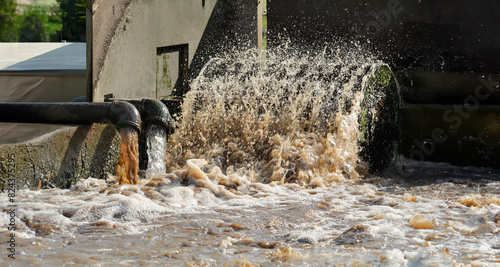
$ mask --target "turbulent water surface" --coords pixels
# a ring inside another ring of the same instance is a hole
[[[120,265],[213,266],[487,266],[500,265],[500,171],[496,170],[434,163],[406,162],[379,175],[368,175],[366,165],[358,157],[358,118],[362,96],[360,86],[367,67],[377,61],[356,49],[345,51],[330,50],[314,54],[286,50],[270,51],[265,65],[251,52],[214,60],[194,82],[184,104],[183,113],[166,154],[167,165],[166,174],[155,175],[150,172],[147,179],[139,180],[137,185],[119,185],[117,177],[111,176],[107,181],[84,177],[70,189],[22,190],[16,193],[16,260],[8,259],[6,251],[0,259],[0,265],[26,266],[85,265],[114,266]],[[11,233],[8,229],[9,215],[4,211],[0,215],[0,234],[6,237]],[[8,212],[8,195],[3,193],[0,197],[1,209]],[[397,173],[400,168],[413,175],[403,178]]]
[[[14,261],[3,255],[0,262],[14,266],[75,264],[112,266],[121,265],[220,266],[284,265],[299,266],[329,266],[340,264],[379,266],[446,266],[472,264],[479,266],[494,266],[500,264],[500,198],[500,173],[488,169],[452,167],[448,165],[427,163],[423,166],[427,172],[416,172],[416,180],[404,180],[387,176],[366,178],[353,182],[343,182],[328,188],[306,188],[293,183],[281,185],[243,182],[227,177],[232,196],[217,192],[209,185],[186,184],[181,175],[154,178],[143,185],[119,185],[91,178],[83,179],[70,190],[55,189],[35,191],[23,190],[18,195],[17,249],[19,253]],[[200,172],[195,163],[187,172],[196,173]],[[9,221],[6,213],[1,213],[1,223]],[[1,225],[3,237],[8,234],[6,225]],[[0,202],[7,203],[7,197],[2,193]]]

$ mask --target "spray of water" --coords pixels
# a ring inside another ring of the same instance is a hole
[[[217,166],[227,175],[234,173],[251,182],[291,182],[312,186],[329,186],[335,182],[356,179],[364,169],[364,165],[358,157],[359,124],[358,117],[363,96],[361,92],[361,80],[367,69],[375,60],[360,49],[331,48],[315,53],[284,47],[267,52],[267,62],[263,64],[261,58],[253,51],[229,54],[221,58],[212,60],[193,83],[190,91],[184,99],[182,118],[171,140],[172,145],[167,154],[167,166],[172,170],[180,168],[190,159],[204,159],[209,163],[204,168]]]
[[[166,130],[164,127],[153,124],[149,124],[147,127],[147,150],[148,158],[147,177],[160,174],[165,174],[166,170],[165,162],[166,142]]]

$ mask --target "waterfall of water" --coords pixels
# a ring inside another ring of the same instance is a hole
[[[165,128],[154,124],[150,124],[147,128],[147,147],[148,161],[147,176],[166,173],[165,161],[166,143],[166,137],[167,133]]]
[[[138,146],[138,133],[136,130],[129,127],[126,127],[119,130],[121,137],[120,154],[116,168],[116,172],[119,177],[119,184],[137,184],[138,178],[139,163]]]

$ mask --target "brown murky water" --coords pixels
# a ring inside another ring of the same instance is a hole
[[[186,99],[183,114],[167,154],[167,174],[150,176],[134,185],[120,183],[119,176],[107,181],[84,177],[70,189],[22,190],[17,195],[16,260],[8,259],[6,253],[0,257],[0,265],[25,266],[93,265],[98,266],[458,266],[500,266],[500,171],[473,167],[456,167],[446,164],[419,162],[404,162],[404,169],[414,175],[407,178],[400,177],[396,169],[377,175],[366,174],[365,165],[358,157],[358,111],[362,97],[358,88],[364,67],[375,60],[357,50],[341,52],[311,54],[294,51],[269,52],[267,66],[262,66],[258,58],[249,54],[230,56],[222,74],[208,67],[194,83]],[[7,237],[8,214],[3,211],[0,215],[0,235]],[[8,195],[0,194],[0,208],[7,210]]]
[[[338,51],[330,49],[314,54],[288,49],[281,49],[274,51],[269,51],[265,67],[253,51],[229,55],[223,59],[214,59],[194,82],[184,101],[182,119],[171,139],[172,146],[167,156],[167,165],[171,171],[185,165],[187,159],[207,159],[209,166],[217,166],[225,172],[235,172],[252,182],[268,183],[273,182],[327,187],[336,182],[355,179],[365,172],[365,167],[358,157],[358,146],[359,134],[358,117],[363,96],[361,92],[362,79],[368,68],[377,61],[359,49]]]
[[[119,178],[119,184],[137,184],[138,179],[139,163],[138,140],[138,134],[137,130],[129,127],[124,127],[119,130],[121,137],[120,154],[116,168],[116,173]]]
[[[25,190],[19,192],[17,232],[18,256],[12,260],[3,255],[0,261],[1,265],[24,266],[92,265],[101,266],[146,266],[153,265],[176,266],[319,266],[345,265],[350,266],[493,266],[500,264],[500,172],[481,168],[460,168],[445,164],[419,163],[414,179],[404,179],[390,173],[384,176],[366,177],[350,183],[341,182],[329,188],[310,188],[291,183],[281,185],[245,182],[224,175],[229,184],[220,183],[210,173],[201,174],[194,163],[195,165],[148,181],[141,180],[139,185],[121,185],[91,178],[83,179],[70,190],[54,189],[37,191]],[[8,218],[6,213],[1,213],[0,221],[4,224]],[[3,237],[9,234],[3,224],[0,231]],[[1,194],[1,202],[6,203],[6,195]],[[427,179],[427,172],[432,173],[433,180]]]

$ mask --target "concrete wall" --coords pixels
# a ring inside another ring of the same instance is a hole
[[[0,72],[0,85],[2,89],[0,93],[0,98],[2,102],[61,102],[70,101],[80,96],[85,95],[86,89],[86,80],[85,76],[55,76],[44,74],[19,74]]]
[[[242,51],[253,49],[257,52],[258,42],[258,12],[259,0],[218,0],[204,33],[202,39],[189,68],[189,80],[194,79],[207,61],[213,57],[217,57],[229,52]]]
[[[0,101],[5,102],[57,102],[70,101],[77,97],[85,95],[86,91],[86,56],[84,43],[0,43]]]
[[[167,82],[176,85],[175,74],[179,65],[179,53],[165,56],[173,46],[187,49],[189,69],[185,71],[186,79],[195,77],[200,69],[210,58],[232,50],[257,48],[257,0],[87,0],[87,78],[79,77],[78,81],[68,80],[68,83],[80,82],[79,88],[84,85],[83,80],[87,79],[87,99],[96,102],[103,102],[105,94],[112,94],[116,98],[132,99],[153,98],[162,98],[157,89],[158,83],[166,83],[167,80],[158,79],[158,73],[165,69],[173,79]],[[4,191],[9,178],[14,178],[16,188],[57,187],[68,187],[80,178],[92,177],[105,178],[108,173],[114,174],[119,151],[120,138],[114,125],[95,124],[90,126],[68,127],[49,125],[40,128],[33,124],[27,125],[0,125],[14,130],[4,143],[0,142],[0,191]],[[32,140],[32,132],[45,135]],[[53,102],[54,98],[42,98]]]
[[[104,95],[112,93],[116,98],[137,99],[145,97],[156,98],[157,48],[162,47],[183,44],[189,44],[189,61],[192,60],[217,0],[207,0],[203,1],[193,0],[139,0],[135,1],[101,0],[95,0],[92,7],[92,31],[93,92],[92,101],[104,101]]]
[[[463,166],[478,166],[500,168],[500,109],[496,106],[485,105],[475,110],[473,106],[422,105],[407,104],[400,111],[400,120],[399,124],[402,134],[400,143],[400,151],[407,158],[419,161],[431,161],[446,162]]]
[[[498,27],[500,10],[500,2],[492,0],[477,2],[462,0],[457,1],[441,0],[423,0],[419,1],[403,0],[389,0],[355,1],[342,0],[331,2],[316,0],[309,1],[303,0],[292,1],[282,0],[273,0],[268,3],[269,39],[271,48],[288,40],[304,49],[322,48],[328,42],[342,41],[357,43],[368,51],[376,55],[391,66],[401,82],[403,98],[409,102],[427,104],[436,102],[441,104],[458,103],[475,89],[475,80],[478,75],[498,74],[500,70],[500,27]],[[488,104],[500,104],[500,89],[497,89],[488,100]]]
[[[192,79],[210,58],[230,50],[257,47],[257,0],[137,0],[133,1],[103,0],[95,0],[92,4],[92,35],[91,54],[92,62],[90,79],[92,87],[88,89],[88,98],[95,102],[102,102],[106,94],[113,94],[114,98],[139,99],[146,97],[161,98],[170,94],[173,87],[180,88],[178,77],[179,53],[163,53],[173,46],[187,44],[189,69],[185,80]],[[183,92],[174,92],[173,95],[182,95]],[[189,81],[183,81],[185,85]]]
[[[8,179],[14,179],[16,188],[26,188],[35,189],[40,185],[44,187],[56,186],[62,188],[68,188],[75,182],[81,178],[93,177],[98,178],[107,178],[107,173],[114,174],[119,153],[120,137],[114,125],[95,124],[90,126],[69,127],[55,131],[25,143],[0,145],[0,191],[6,190]]]

